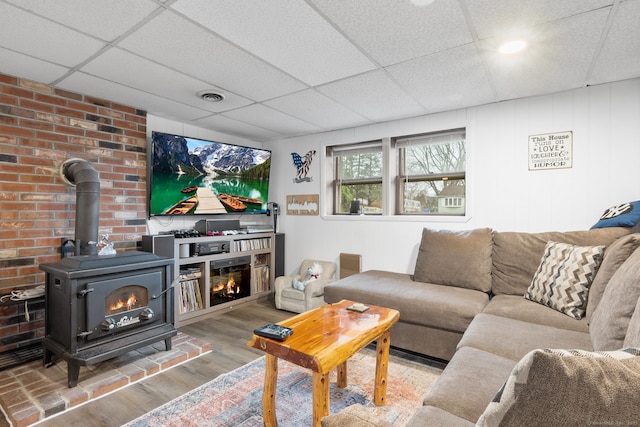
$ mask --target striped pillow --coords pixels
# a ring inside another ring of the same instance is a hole
[[[581,319],[585,314],[588,291],[595,275],[602,261],[605,246],[578,246],[565,243],[553,242],[547,242],[540,264],[528,289],[524,296],[527,299],[547,306],[576,319]]]

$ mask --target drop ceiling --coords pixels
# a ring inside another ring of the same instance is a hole
[[[268,141],[369,124],[640,77],[640,0],[222,0],[0,0],[0,72],[143,109],[154,115],[257,141]],[[527,40],[528,48],[521,53],[507,56],[496,53],[500,44],[515,37]],[[207,102],[196,95],[203,91],[220,92],[226,97],[222,102]]]

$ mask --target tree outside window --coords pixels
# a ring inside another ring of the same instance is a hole
[[[397,214],[446,215],[465,215],[465,186],[466,144],[464,130],[456,130],[439,133],[397,138],[395,144],[398,153],[397,198]]]

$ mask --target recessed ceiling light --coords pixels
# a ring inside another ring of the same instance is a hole
[[[499,52],[503,54],[513,54],[521,51],[525,49],[527,45],[526,41],[520,40],[512,40],[514,41],[507,42],[503,44],[499,47]]]
[[[204,91],[198,92],[198,96],[202,99],[209,102],[220,102],[222,101],[227,97],[222,93],[210,90],[206,90]]]

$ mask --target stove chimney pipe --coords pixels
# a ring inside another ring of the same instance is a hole
[[[60,172],[64,181],[71,185],[76,186],[75,244],[75,255],[97,255],[98,232],[100,191],[100,185],[98,173],[93,166],[87,160],[76,158],[66,160],[61,166]]]

